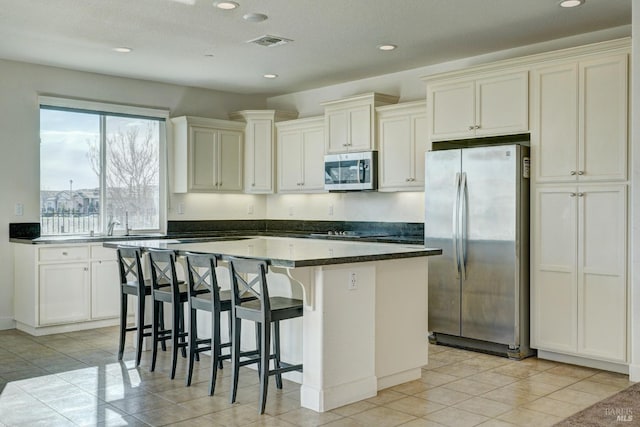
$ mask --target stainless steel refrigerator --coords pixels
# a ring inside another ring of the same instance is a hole
[[[443,255],[429,260],[429,281],[428,328],[431,342],[478,350],[519,359],[532,355],[529,341],[529,147],[518,144],[511,144],[431,151],[426,154],[425,207],[425,246],[443,248]]]

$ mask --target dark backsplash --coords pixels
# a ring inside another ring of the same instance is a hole
[[[266,232],[299,234],[320,233],[325,233],[329,231],[348,231],[372,233],[382,233],[395,236],[407,237],[411,236],[422,237],[424,230],[424,223],[386,222],[354,221],[318,221],[296,220],[208,220],[204,221],[168,221],[168,235],[173,235],[189,233],[238,232]]]
[[[9,237],[15,239],[34,239],[40,237],[40,223],[9,223]]]

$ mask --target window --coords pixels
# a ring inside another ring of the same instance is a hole
[[[165,208],[164,183],[165,112],[138,108],[46,97],[40,97],[40,171],[41,235],[107,233],[121,234],[128,230],[138,232],[156,232],[164,229]]]

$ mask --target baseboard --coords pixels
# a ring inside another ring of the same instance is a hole
[[[20,322],[16,322],[15,328],[34,336],[40,336],[77,331],[119,325],[119,318],[114,318],[112,319],[107,319],[59,325],[35,327]]]
[[[383,377],[378,377],[377,382],[377,386],[378,390],[384,389],[408,382],[416,380],[421,378],[421,368],[416,368]]]
[[[304,384],[301,387],[301,406],[319,412],[325,412],[335,408],[376,396],[377,394],[376,377],[372,376],[345,384],[341,384],[336,386],[320,389],[316,389]]]
[[[625,374],[630,374],[629,364],[610,362],[569,355],[541,350],[538,350],[538,358],[582,366],[603,370]]]
[[[628,368],[629,368],[629,381],[634,382],[640,382],[640,365],[630,364]]]
[[[12,318],[0,318],[0,330],[4,330],[15,329],[16,327],[16,323],[14,319]]]

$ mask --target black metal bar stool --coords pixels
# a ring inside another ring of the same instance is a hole
[[[235,402],[237,392],[239,367],[253,363],[259,363],[260,381],[259,413],[263,414],[265,409],[268,386],[268,379],[269,375],[275,375],[277,388],[282,389],[281,374],[290,371],[302,371],[302,364],[293,365],[282,362],[280,358],[279,322],[283,320],[301,317],[303,313],[303,300],[275,296],[270,298],[266,276],[268,267],[266,262],[258,260],[229,257],[228,261],[231,279],[232,291],[231,295],[233,326],[232,357],[232,384],[230,402]],[[240,361],[240,346],[241,324],[242,319],[253,321],[258,329],[260,338],[259,356]],[[241,301],[240,296],[246,293],[253,295],[256,299],[249,301]],[[273,323],[273,335],[274,353],[271,355],[271,327]],[[274,359],[274,369],[270,369],[270,359]]]
[[[122,360],[123,356],[126,336],[127,332],[135,331],[137,335],[135,367],[139,366],[141,360],[141,356],[143,344],[143,337],[151,337],[151,332],[144,331],[152,328],[152,324],[144,324],[145,308],[145,300],[147,295],[151,295],[152,285],[150,280],[145,280],[141,261],[142,257],[142,252],[140,248],[134,247],[119,246],[117,249],[117,256],[119,267],[121,296],[120,313],[120,326],[118,360]],[[134,326],[127,327],[128,303],[128,295],[132,295],[137,297],[137,319]],[[164,325],[162,306],[159,306],[159,324]],[[163,350],[167,350],[163,341],[162,346]]]
[[[184,327],[184,305],[188,300],[187,285],[178,280],[176,269],[176,255],[173,250],[149,249],[152,278],[152,297],[154,302],[152,335],[153,341],[151,372],[155,370],[158,343],[171,340],[172,346],[172,366],[170,378],[174,379],[176,370],[178,349],[181,349],[182,356],[186,358],[186,348],[188,344],[186,340],[188,334]],[[161,325],[159,308],[164,302],[172,305],[172,324],[171,329],[166,329]]]

